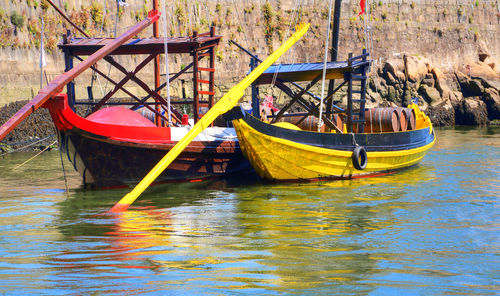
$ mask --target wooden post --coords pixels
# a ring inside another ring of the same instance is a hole
[[[75,101],[75,91],[74,82],[72,81],[67,84],[66,89],[67,87],[68,104],[70,108],[74,111],[75,111],[74,103]],[[70,71],[73,67],[73,58],[69,50],[70,49],[64,49],[65,72],[66,72]],[[63,39],[64,39],[66,43],[71,37],[71,33],[70,30],[67,30],[67,33]]]
[[[256,83],[255,82],[251,84],[252,98],[252,115],[255,117],[260,118],[259,89]],[[250,67],[252,72],[258,65],[258,62],[256,58],[252,57],[251,58]]]
[[[199,119],[199,84],[198,77],[199,59],[198,54],[199,56],[198,49],[194,48],[192,53],[193,59],[193,110],[194,122],[196,123]],[[197,32],[193,32],[193,39],[197,39]]]
[[[209,93],[210,91],[209,100],[209,109],[213,106],[215,102],[214,103],[215,84],[214,86],[215,80],[215,72],[211,71],[209,73]],[[215,69],[215,47],[212,47],[209,52],[210,55],[209,68],[214,69]],[[213,37],[215,36],[215,27],[213,26],[211,27],[210,28],[210,36]]]
[[[352,132],[352,73],[350,72],[346,72],[345,75],[345,80],[347,80],[348,86],[348,90],[347,115],[347,132]],[[349,53],[348,64],[349,68],[351,68],[352,64],[352,53]]]
[[[160,86],[160,59],[159,54],[157,54],[154,59],[154,75],[155,85],[154,89],[158,89]],[[156,104],[155,105],[155,111],[156,109],[157,113],[155,116],[155,122],[157,126],[161,126],[161,119],[159,115],[161,111],[161,105],[159,101],[155,99]],[[159,22],[155,22],[153,25],[153,35],[155,38],[159,38]],[[153,9],[158,12],[158,0],[153,0]],[[158,91],[159,96],[160,95],[160,91]]]

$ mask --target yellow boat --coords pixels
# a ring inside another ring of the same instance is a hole
[[[258,174],[263,178],[271,180],[315,180],[327,178],[354,178],[385,174],[417,164],[434,144],[435,138],[431,123],[428,117],[420,111],[413,103],[410,107],[414,110],[417,116],[417,129],[409,131],[388,133],[331,133],[306,131],[295,128],[290,124],[286,128],[284,124],[276,125],[268,124],[248,114],[241,118],[233,121],[239,140],[240,146],[244,155],[250,162]],[[354,164],[357,160],[360,166],[367,165],[362,169],[357,169]],[[361,149],[366,150],[364,155]]]
[[[348,85],[348,105],[345,110],[335,105],[322,116],[332,132],[320,132],[301,129],[290,122],[279,122],[278,117],[285,118],[284,109],[289,109],[294,101],[310,107],[307,113],[301,113],[299,123],[313,114],[318,117],[318,107],[300,97],[305,91],[292,96],[292,101],[276,115],[264,117],[264,121],[254,115],[235,109],[231,115],[243,154],[250,162],[255,170],[262,178],[281,181],[358,178],[386,174],[415,165],[420,162],[436,140],[430,119],[413,103],[406,108],[387,108],[365,109],[366,74],[369,66],[366,50],[360,57],[351,58],[346,62],[330,63],[326,69],[326,76],[335,79],[344,78],[344,83]],[[270,80],[270,76],[275,75],[274,80],[280,82],[307,81],[314,77],[320,77],[322,67],[318,64],[302,64],[298,65],[280,65],[280,73],[271,67],[257,80],[267,84]],[[352,82],[355,78],[361,81],[359,91],[354,91]],[[400,117],[398,110],[411,115],[407,118]],[[388,116],[374,116],[374,112],[388,114]],[[382,127],[382,121],[389,124],[389,129]],[[344,124],[334,118],[343,117]],[[353,98],[353,93],[361,94],[357,98]],[[315,79],[310,83],[309,87],[319,80]],[[326,100],[333,98],[330,92]],[[268,122],[270,118],[275,124]]]

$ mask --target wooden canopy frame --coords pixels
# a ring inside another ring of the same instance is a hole
[[[347,61],[343,62],[330,62],[327,71],[326,79],[344,79],[336,88],[329,91],[323,101],[328,109],[322,115],[322,119],[326,126],[332,130],[342,133],[344,128],[336,125],[332,120],[331,114],[340,113],[345,114],[347,120],[346,123],[347,132],[353,132],[353,125],[358,125],[358,132],[364,132],[365,113],[366,87],[367,73],[369,69],[370,63],[368,59],[369,54],[364,48],[362,54],[354,57],[351,52]],[[272,83],[292,99],[275,115],[268,116],[274,122],[285,116],[291,116],[300,115],[303,117],[295,124],[298,124],[305,120],[308,116],[313,115],[319,118],[319,103],[315,105],[314,101],[321,101],[320,97],[310,92],[310,89],[320,81],[322,77],[322,63],[310,63],[305,65],[299,70],[294,70],[295,65],[275,65],[267,69],[256,81],[252,86],[252,97],[253,115],[260,118],[259,108],[255,107],[259,105],[258,90],[258,85]],[[335,93],[347,84],[348,89],[348,102],[346,110],[334,104],[333,98]],[[253,67],[260,62],[259,58],[235,42],[231,40],[232,43],[251,56],[250,66]],[[286,114],[295,103],[299,105],[306,110],[306,113],[294,113]],[[353,80],[360,81],[359,90],[353,89]],[[304,88],[299,85],[295,81],[310,81]],[[313,99],[313,103],[303,97],[306,93]],[[297,88],[296,92],[284,83],[288,83]],[[356,93],[361,95],[359,99],[354,99],[352,95]],[[357,103],[357,108],[353,105]]]
[[[92,106],[92,112],[99,110],[102,106],[114,104],[107,102],[120,89],[133,99],[136,103],[129,103],[131,109],[143,105],[156,114],[156,125],[161,126],[161,118],[164,122],[169,120],[162,114],[162,110],[167,110],[167,100],[160,95],[160,91],[166,86],[166,82],[159,85],[159,67],[155,65],[155,87],[151,88],[142,80],[137,77],[138,73],[153,60],[157,65],[159,55],[164,54],[164,38],[144,38],[142,39],[133,39],[117,48],[104,59],[111,65],[125,75],[120,81],[116,81],[98,69],[95,65],[91,67],[96,73],[111,83],[114,87],[98,101],[82,102],[76,101],[74,82],[70,82],[67,86],[68,104],[73,109],[80,104]],[[204,107],[210,108],[214,105],[215,93],[215,48],[219,43],[222,36],[216,36],[214,27],[210,27],[210,32],[199,34],[195,31],[192,36],[167,38],[168,48],[168,54],[181,54],[186,53],[192,55],[192,62],[168,79],[170,83],[192,69],[193,98],[180,101],[172,101],[170,105],[191,104],[195,123],[199,120],[203,113],[199,108]],[[90,55],[114,40],[113,38],[73,38],[69,30],[58,47],[63,51],[65,60],[65,72],[73,69],[73,60],[84,61],[81,57]],[[114,59],[118,55],[145,55],[142,61],[132,70],[128,70]],[[138,97],[126,89],[124,85],[132,81],[147,93],[146,97]],[[171,106],[173,124],[181,123],[182,115],[175,108]],[[200,63],[206,57],[207,65],[202,67]],[[155,102],[147,102],[152,98]],[[155,109],[149,105],[156,105]]]

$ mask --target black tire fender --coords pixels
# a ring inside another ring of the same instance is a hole
[[[352,156],[352,160],[354,167],[358,170],[363,170],[366,168],[367,164],[367,154],[365,148],[361,146],[356,146],[353,151]]]

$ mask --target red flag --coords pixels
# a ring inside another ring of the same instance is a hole
[[[365,13],[365,9],[366,5],[365,0],[360,0],[360,4],[361,10],[358,15],[358,16],[363,14]]]

